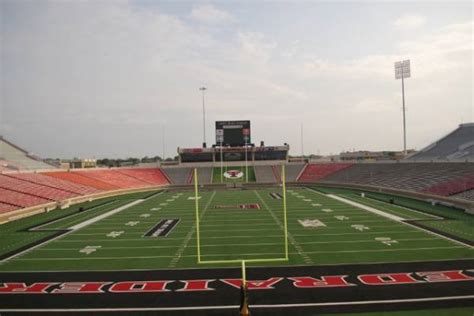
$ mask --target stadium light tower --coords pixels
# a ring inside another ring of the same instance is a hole
[[[202,91],[202,101],[203,119],[203,148],[207,147],[206,146],[206,136],[205,119],[205,90],[207,90],[207,88],[206,87],[202,87],[198,89],[201,91]]]
[[[405,157],[407,153],[406,142],[406,124],[405,105],[404,84],[404,79],[406,78],[410,78],[411,76],[410,60],[403,60],[405,61],[401,61],[395,62],[395,78],[396,80],[401,79],[402,85],[402,92],[403,114],[403,132],[404,152]]]

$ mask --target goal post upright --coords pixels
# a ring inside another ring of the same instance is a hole
[[[282,185],[283,205],[284,225],[284,231],[285,237],[284,235],[285,241],[285,259],[287,260],[289,259],[288,240],[288,234],[287,213],[286,192],[286,175],[285,164],[282,164],[281,177],[282,181]]]
[[[197,247],[197,251],[198,263],[201,263],[200,246],[200,229],[199,210],[198,189],[198,175],[197,168],[194,168],[194,179],[195,199],[195,206],[196,226],[196,233]]]

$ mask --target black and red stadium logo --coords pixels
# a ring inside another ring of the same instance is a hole
[[[244,174],[243,173],[242,171],[233,169],[232,170],[228,170],[223,174],[225,178],[235,180],[242,178]]]

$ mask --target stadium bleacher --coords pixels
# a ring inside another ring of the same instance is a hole
[[[474,189],[470,189],[463,192],[452,195],[451,197],[456,198],[468,200],[474,201]]]
[[[69,172],[65,171],[55,171],[40,173],[10,173],[0,174],[0,212],[5,212],[24,207],[48,202],[64,200],[73,197],[95,193],[110,190],[115,190],[123,188],[137,188],[160,185],[165,185],[169,183],[166,176],[157,168],[124,168],[124,169],[73,171]]]
[[[12,173],[8,174],[5,174],[11,177],[26,181],[32,182],[38,184],[43,185],[78,194],[79,195],[84,195],[99,192],[101,191],[91,186],[87,186],[63,180],[59,178],[44,175],[40,173]]]
[[[27,194],[6,189],[0,188],[0,203],[16,206],[16,208],[25,207],[43,204],[47,203],[52,201],[46,199]]]
[[[286,164],[285,169],[286,181],[289,182],[296,182],[298,177],[299,177],[305,165],[306,164],[300,163],[289,163],[291,164]],[[277,167],[273,170],[277,173],[276,176],[277,179],[281,179],[281,171],[280,167]]]
[[[299,182],[312,182],[317,181],[326,177],[334,173],[349,167],[353,164],[350,163],[327,163],[323,164],[307,164],[303,171],[298,179]]]
[[[9,212],[14,210],[18,208],[18,207],[13,205],[0,202],[0,214],[3,213]]]
[[[114,171],[136,179],[148,185],[164,185],[169,183],[167,176],[163,173],[161,169],[155,168],[122,168],[114,170]]]
[[[449,181],[455,181],[463,178],[467,175],[474,175],[474,163],[358,163],[329,175],[319,181],[326,182],[330,182],[353,183],[394,188],[406,190],[418,191]]]
[[[90,177],[84,176],[77,172],[60,171],[58,172],[46,172],[42,174],[68,181],[85,186],[88,186],[102,191],[109,190],[115,190],[119,188],[110,184]]]
[[[10,161],[5,160],[0,158],[0,172],[7,171],[17,171],[21,169],[21,167],[17,165]]]
[[[213,168],[211,167],[199,167],[201,168],[197,168],[198,174],[198,183],[201,184],[209,184],[212,182]],[[188,184],[189,184],[193,183],[194,179],[194,175],[192,172],[191,175],[188,180]]]
[[[140,187],[149,186],[150,184],[146,182],[119,172],[116,170],[90,170],[86,171],[77,171],[75,172],[83,176],[95,179],[108,184],[117,188],[125,188]]]
[[[23,149],[2,137],[0,135],[0,161],[4,161],[0,164],[4,166],[4,169],[25,170],[55,169],[56,167],[48,164],[33,156]]]
[[[179,185],[183,185],[188,184],[191,177],[192,170],[191,168],[183,167],[174,167],[172,168],[162,168],[161,171],[166,174],[168,179],[170,179],[171,183],[172,184]]]
[[[430,193],[443,196],[448,196],[464,192],[471,189],[474,189],[474,175],[470,175],[472,176],[468,176],[461,178],[457,179],[443,182],[424,189],[423,192]]]
[[[273,166],[265,165],[261,165],[263,166],[254,166],[256,181],[260,183],[276,183],[277,181],[275,175]]]
[[[444,137],[418,152],[407,159],[412,161],[417,160],[450,160],[459,159],[463,160],[468,159],[474,159],[474,123],[468,123],[464,124],[460,124],[459,127]]]
[[[5,175],[0,175],[0,188],[6,189],[27,194],[49,200],[62,200],[68,198],[79,195],[68,191],[64,191],[56,188],[50,187],[19,179]]]

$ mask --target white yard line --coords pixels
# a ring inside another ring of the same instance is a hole
[[[119,308],[62,308],[46,309],[36,308],[32,309],[24,308],[20,308],[0,309],[0,312],[47,312],[51,313],[78,312],[128,312],[173,311],[213,310],[236,310],[240,305],[209,305],[207,306],[195,306],[155,307],[141,307]],[[420,302],[443,301],[474,299],[474,295],[465,295],[463,296],[447,296],[435,297],[413,298],[400,299],[378,300],[346,301],[338,302],[340,301],[331,302],[309,303],[269,304],[260,304],[250,305],[251,308],[258,309],[284,308],[307,307],[330,306],[355,305],[374,305],[400,303],[413,303]]]
[[[400,222],[405,220],[407,219],[376,209],[347,199],[331,194],[326,195],[326,196],[339,201],[350,205],[370,212],[389,219]]]
[[[412,229],[412,231],[385,231],[381,232],[369,231],[364,231],[364,235],[371,234],[402,234],[425,233],[417,229]],[[316,237],[325,236],[332,236],[355,235],[360,235],[362,232],[356,232],[354,233],[339,233],[317,234]],[[236,238],[233,236],[217,236],[213,237],[210,237],[210,239],[223,239]],[[293,236],[300,237],[315,237],[315,235],[307,234],[293,234]],[[281,238],[281,235],[265,235],[258,238]],[[59,242],[77,242],[82,241],[86,242],[91,240],[76,239],[78,240],[62,240]],[[73,236],[82,235],[87,235],[85,236],[94,235],[98,235],[103,236],[103,233],[81,234],[77,233]],[[142,239],[134,239],[136,238],[128,239],[122,239],[120,238],[116,240],[127,241],[131,241],[144,240]],[[185,236],[180,237],[168,238],[166,240],[182,240]],[[255,238],[255,236],[239,236],[239,238]],[[111,239],[100,239],[102,240],[95,239],[95,241],[111,241]],[[140,233],[134,233],[134,234],[138,235],[142,235],[141,231]],[[133,233],[128,233],[129,235]]]
[[[471,249],[474,247],[468,244],[437,233],[409,223],[410,222],[406,222],[404,218],[390,214],[374,208],[355,202],[346,199],[332,194],[328,194],[327,196],[334,199],[342,202],[368,211],[373,213],[387,218],[397,222],[404,225],[416,228],[425,232],[432,235],[445,239],[453,243],[459,244]]]
[[[43,227],[50,225],[63,220],[67,220],[78,215],[82,215],[85,213],[81,212],[77,212],[77,213],[72,214],[65,217],[61,218],[55,220],[33,228],[28,231],[32,231],[43,230]],[[99,208],[110,205],[111,204],[117,202],[117,200],[113,200],[106,203],[99,205],[93,207],[86,210],[85,211],[85,212],[89,212],[98,208]],[[58,230],[61,228],[50,228],[50,230]]]
[[[240,305],[209,305],[207,306],[195,306],[157,307],[146,307],[116,308],[62,308],[46,309],[36,308],[32,309],[24,308],[20,308],[0,309],[0,312],[47,312],[51,313],[78,312],[129,312],[172,311],[214,310],[236,310]],[[260,304],[250,305],[251,308],[258,309],[284,308],[307,307],[330,306],[355,305],[374,305],[400,303],[413,303],[420,302],[443,301],[474,299],[474,295],[465,295],[463,296],[449,296],[435,297],[413,298],[400,299],[378,300],[346,301],[338,302],[340,301],[331,302],[309,303],[269,304]]]
[[[132,256],[110,257],[85,257],[81,258],[73,257],[57,257],[53,258],[49,257],[41,258],[18,258],[17,261],[45,261],[66,260],[70,261],[73,260],[112,260],[135,259],[145,259],[168,258],[174,258],[176,255],[164,255],[160,256]],[[390,252],[416,251],[425,250],[453,249],[465,248],[462,246],[451,246],[449,247],[430,247],[414,248],[392,249],[384,249],[354,250],[332,251],[323,251],[305,252],[311,254],[327,254],[350,253]],[[240,253],[239,256],[248,256],[265,255],[269,256],[282,255],[282,253],[264,253],[260,252],[258,253]],[[221,257],[223,254],[206,254],[205,257]],[[182,255],[181,258],[185,257],[190,258],[196,258],[198,255]],[[289,252],[289,254],[299,254],[298,250],[297,252]]]
[[[244,244],[240,243],[236,244],[226,244],[211,244],[201,245],[201,248],[206,247],[211,247],[234,246],[240,246],[244,247],[247,246],[251,247],[258,246],[281,246],[281,243],[248,243]],[[323,244],[329,244],[340,243],[344,244],[349,243],[374,243],[373,239],[368,240],[353,240],[331,241],[322,241],[302,242],[298,243],[302,245]],[[176,245],[171,245],[167,246],[127,246],[111,247],[107,247],[107,249],[149,249],[176,248]],[[40,249],[37,251],[64,251],[77,250],[77,247],[73,247],[71,248],[54,248]],[[398,241],[417,241],[434,240],[438,240],[438,238],[409,238],[407,239],[395,239]],[[198,247],[194,245],[189,245],[186,247],[193,248]]]
[[[306,264],[314,264],[314,263],[310,257],[305,253],[302,247],[298,244],[296,240],[290,232],[287,232],[288,239],[295,249],[296,249],[298,253],[303,259]],[[269,207],[265,201],[263,199],[255,189],[254,192],[257,196],[264,206],[269,212],[275,221],[280,227],[284,232],[286,230],[285,229],[283,225],[278,218]]]
[[[431,218],[439,220],[443,220],[444,218],[442,217],[427,213],[412,209],[396,204],[392,204],[394,205],[390,205],[390,206],[406,210],[411,212],[415,212],[425,216],[431,217]],[[370,198],[368,198],[372,203],[376,202],[381,203],[383,203],[388,204],[385,202]],[[397,212],[393,210],[390,211],[400,214],[400,212]],[[415,219],[410,219],[413,220],[417,220]]]
[[[122,211],[126,209],[141,203],[146,200],[140,199],[139,199],[115,209],[97,216],[73,226],[69,227],[68,229],[74,230],[78,230],[83,228],[89,225],[97,222],[103,219],[113,215]]]
[[[169,264],[168,267],[173,268],[175,267],[182,256],[183,252],[187,248],[190,241],[196,229],[196,221],[192,226],[185,239],[178,250],[177,251],[174,257]],[[213,193],[204,207],[204,208],[199,219],[203,217],[207,210],[217,191],[213,191]]]
[[[69,227],[67,232],[56,237],[45,241],[23,251],[22,251],[0,261],[1,264],[7,261],[20,256],[35,249],[45,245],[53,241],[63,237],[85,226],[79,224],[74,226]],[[114,214],[127,208],[137,204],[161,194],[161,192],[151,196],[145,200],[141,199],[135,201],[113,210],[106,213],[100,215],[82,223],[89,223],[87,225],[91,224],[94,222],[103,218],[105,218],[101,216],[105,215],[109,216]],[[65,229],[56,229],[60,231]],[[16,260],[21,260],[20,258]],[[100,217],[100,219],[96,219]]]

